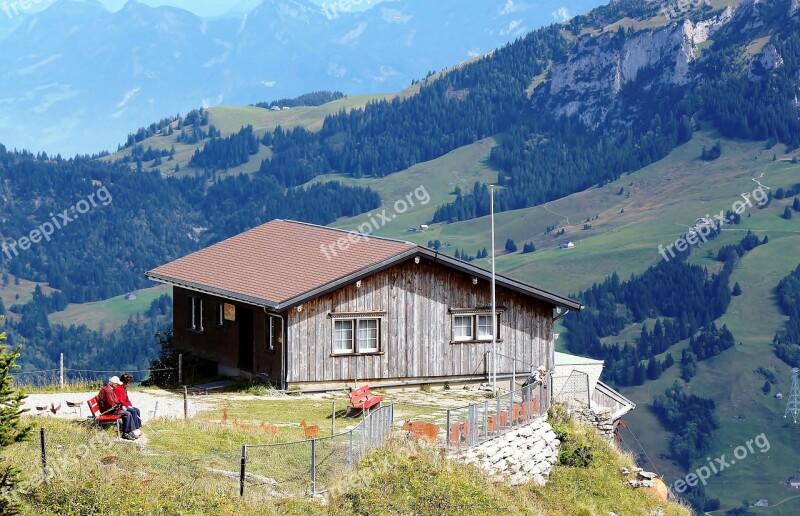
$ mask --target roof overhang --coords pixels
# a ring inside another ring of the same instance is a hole
[[[617,420],[636,408],[636,404],[611,387],[599,380],[594,390],[599,391],[615,401],[622,406],[619,410],[612,415],[613,420]]]
[[[227,290],[185,281],[148,271],[145,275],[152,280],[191,290],[265,307],[275,311],[283,311],[336,290],[348,284],[352,283],[415,257],[424,257],[435,263],[440,263],[448,267],[487,281],[491,281],[491,272],[468,263],[423,247],[419,246],[397,254],[386,260],[378,262],[355,273],[342,277],[292,298],[280,301],[261,299]],[[540,300],[557,307],[562,307],[579,311],[582,307],[580,302],[550,292],[500,275],[496,275],[496,284],[520,293]]]

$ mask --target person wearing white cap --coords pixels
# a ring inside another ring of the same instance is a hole
[[[119,378],[122,383],[121,385],[115,385],[114,388],[115,394],[125,409],[133,415],[134,430],[133,433],[137,438],[141,436],[141,431],[140,429],[142,425],[141,412],[139,408],[134,407],[128,396],[127,389],[129,385],[133,382],[133,376],[129,373],[123,373]]]
[[[135,428],[132,413],[126,410],[115,394],[115,386],[123,384],[117,376],[111,376],[107,384],[102,387],[98,395],[98,406],[102,414],[120,414],[122,423],[122,438],[128,440],[134,440],[137,438],[133,432]]]
[[[534,389],[536,385],[544,385],[548,373],[546,367],[542,365],[537,368],[537,370],[527,377],[522,385],[523,389],[523,402],[527,402],[530,391]]]

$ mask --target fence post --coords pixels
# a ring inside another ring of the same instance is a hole
[[[183,384],[183,355],[181,352],[178,356],[178,383],[179,385]]]
[[[501,411],[501,407],[500,396],[498,395],[496,399],[496,417],[495,434],[498,435],[500,434],[501,426],[501,421],[502,421],[500,413]]]
[[[332,420],[331,435],[333,436],[335,433],[335,429],[336,409],[336,404],[335,399],[332,403]]]
[[[40,437],[41,457],[42,467],[43,483],[47,484],[47,466],[46,443],[45,428],[40,428]]]
[[[470,425],[470,448],[475,446],[476,435],[478,426],[477,423],[477,407],[474,403],[469,405]]]
[[[244,497],[245,487],[246,472],[247,450],[247,446],[243,444],[242,448],[242,452],[240,466],[240,497]]]
[[[525,386],[525,392],[523,397],[524,401],[524,412],[526,415],[526,421],[529,422],[532,418],[531,407],[532,405],[530,384]]]
[[[187,422],[189,418],[188,403],[188,390],[187,386],[184,386],[184,392],[183,396],[184,400],[184,418]]]
[[[60,352],[60,387],[62,391],[65,387],[65,379],[64,358],[64,354]]]
[[[589,379],[588,374],[584,377],[586,378],[586,382],[587,402],[588,408],[591,409],[591,402],[592,402],[590,389],[589,386]]]
[[[312,496],[316,494],[316,439],[311,439],[311,492]]]
[[[516,357],[513,361],[512,376],[510,388],[511,393],[515,390],[516,378]]]
[[[510,422],[508,426],[511,428],[514,428],[514,391],[508,393],[509,406],[512,407],[508,409],[508,419]]]
[[[546,401],[543,396],[543,394],[544,388],[543,390],[544,381],[548,381],[546,379],[539,383],[539,399],[540,401],[538,411],[538,415],[541,416],[543,410],[545,410],[545,405]]]
[[[445,433],[446,441],[446,449],[449,453],[450,445],[450,436],[451,418],[451,414],[450,409],[447,409],[446,429]]]
[[[484,400],[483,405],[484,403],[484,440],[488,440],[488,400]]]
[[[349,430],[349,439],[348,460],[350,468],[352,468],[354,464],[353,459],[353,430]]]

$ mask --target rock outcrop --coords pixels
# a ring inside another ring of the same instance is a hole
[[[716,31],[733,17],[733,10],[728,8],[714,18],[696,23],[686,19],[652,30],[645,30],[630,34],[619,32],[610,32],[600,36],[589,35],[582,37],[565,62],[555,64],[552,69],[549,93],[552,98],[564,99],[556,109],[556,114],[569,116],[577,114],[586,125],[595,126],[602,122],[625,84],[635,81],[643,70],[650,68],[659,70],[651,85],[684,85],[690,82],[690,65],[699,55],[698,46],[707,41]]]
[[[774,70],[784,65],[784,60],[774,45],[770,44],[765,45],[760,53],[753,57],[750,63],[748,71],[748,76],[752,79],[759,78],[769,74]]]

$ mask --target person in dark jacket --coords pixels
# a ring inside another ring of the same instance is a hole
[[[522,385],[523,391],[523,402],[527,402],[528,400],[529,393],[533,393],[535,398],[535,394],[538,386],[543,386],[546,390],[546,379],[548,372],[544,366],[539,366],[531,375],[526,378]]]
[[[107,384],[102,387],[98,395],[98,404],[101,414],[120,414],[122,423],[122,438],[128,440],[135,440],[134,429],[133,414],[126,410],[115,394],[115,385],[123,385],[118,377],[114,376],[109,379]]]
[[[133,416],[134,429],[133,432],[136,437],[141,436],[141,430],[142,422],[140,409],[133,406],[128,396],[127,389],[129,385],[133,382],[133,376],[129,373],[123,373],[120,377],[122,384],[114,386],[114,392],[120,402]]]

